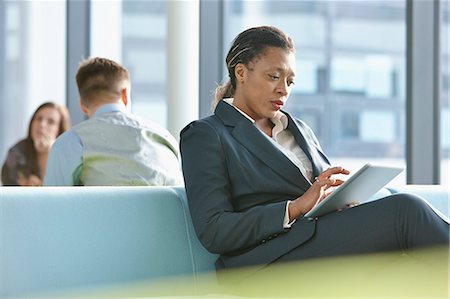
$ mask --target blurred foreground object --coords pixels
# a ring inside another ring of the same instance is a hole
[[[61,296],[90,297],[151,297],[200,298],[239,298],[243,297],[272,298],[292,297],[299,298],[449,298],[449,248],[438,247],[421,251],[420,257],[405,255],[395,252],[356,256],[329,258],[273,265],[261,270],[254,272],[255,268],[244,268],[236,270],[230,270],[219,273],[219,285],[210,283],[215,273],[206,274],[199,278],[195,285],[191,279],[181,277],[164,280],[114,286],[90,290],[76,291],[70,294],[57,294]]]

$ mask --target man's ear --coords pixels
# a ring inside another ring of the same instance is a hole
[[[235,68],[235,70],[236,82],[243,83],[246,77],[248,69],[247,68],[244,64],[240,63],[238,63]]]
[[[129,101],[128,96],[128,90],[125,86],[125,88],[122,88],[121,93],[121,99],[125,106],[127,106]]]

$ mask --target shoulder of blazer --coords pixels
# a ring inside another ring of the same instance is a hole
[[[191,122],[182,129],[180,133],[180,136],[187,132],[190,128],[194,126],[203,124],[213,128],[223,127],[223,123],[214,115],[210,115],[210,116],[197,120],[195,120]]]
[[[245,123],[249,122],[249,120],[232,106],[224,101],[223,100],[218,103],[218,104],[215,109],[214,114],[215,115],[222,121],[225,126],[235,126],[239,123],[244,121]]]
[[[184,141],[193,136],[198,136],[198,134],[206,134],[210,136],[210,137],[215,136],[220,139],[222,135],[226,134],[228,130],[221,120],[215,115],[211,115],[204,118],[190,122],[186,127],[181,130],[180,135],[180,145],[184,144]]]
[[[249,121],[243,115],[230,105],[224,101],[220,101],[217,105],[215,109],[214,114],[201,119],[193,121],[186,126],[181,130],[180,135],[184,134],[188,129],[196,124],[204,124],[213,128],[217,131],[221,128],[230,127],[234,127],[240,122],[245,121]]]

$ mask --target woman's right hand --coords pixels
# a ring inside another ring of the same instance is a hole
[[[47,153],[49,152],[51,147],[55,141],[56,139],[52,136],[48,134],[43,134],[34,140],[34,146],[37,152],[42,153]]]
[[[347,176],[350,172],[342,167],[338,166],[336,167],[332,167],[326,170],[319,175],[315,180],[309,189],[301,196],[294,200],[290,202],[289,207],[289,217],[290,221],[294,220],[300,216],[305,214],[316,206],[330,194],[334,191],[332,187],[340,186],[344,181],[340,179],[335,179],[331,176],[342,174]]]

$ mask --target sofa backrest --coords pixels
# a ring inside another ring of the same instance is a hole
[[[184,188],[156,187],[0,187],[0,298],[77,288],[128,282],[180,275],[186,275],[194,280],[199,273],[206,271],[214,271],[214,263],[216,256],[206,251],[196,238],[187,206]]]

